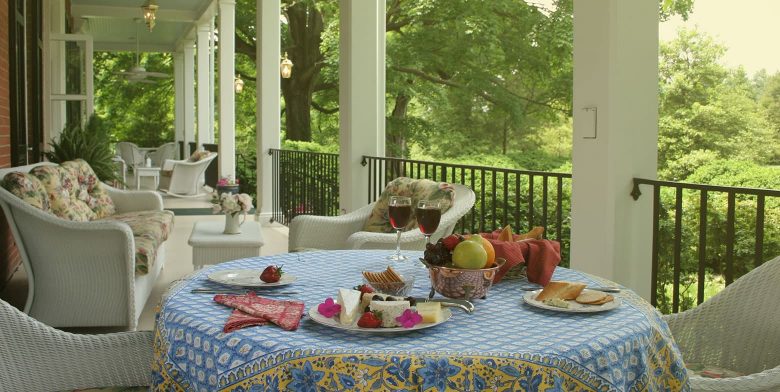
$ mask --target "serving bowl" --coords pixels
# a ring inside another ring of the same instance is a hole
[[[481,269],[466,269],[426,264],[428,268],[432,287],[436,292],[445,297],[456,299],[463,299],[470,300],[476,298],[486,298],[489,291],[493,284],[493,280],[498,270],[507,261],[499,258],[496,262],[493,267]]]
[[[375,282],[368,280],[364,275],[363,281],[370,286],[377,292],[388,295],[405,297],[408,296],[414,286],[414,276],[409,274],[399,274],[403,282]]]

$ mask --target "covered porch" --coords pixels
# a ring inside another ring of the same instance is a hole
[[[573,267],[620,281],[649,299],[652,237],[651,200],[645,198],[635,201],[627,197],[633,186],[633,178],[656,178],[658,14],[654,0],[631,3],[608,2],[592,7],[575,9],[573,178],[571,258]],[[172,52],[174,60],[176,143],[183,147],[182,156],[188,156],[189,148],[202,149],[204,144],[217,144],[220,177],[235,176],[235,44],[232,39],[219,41],[219,36],[232,37],[235,33],[235,2],[230,0],[168,3],[158,10],[154,31],[141,33],[140,50]],[[340,125],[338,167],[339,211],[351,212],[366,204],[369,181],[362,164],[365,157],[383,157],[385,153],[385,5],[381,2],[344,0],[339,2],[341,29],[339,37]],[[275,188],[271,150],[281,148],[280,60],[281,56],[281,1],[256,1],[256,98],[257,218],[264,222],[271,220]],[[133,50],[135,42],[127,38],[137,27],[140,4],[86,1],[74,1],[70,10],[79,33],[91,38],[94,50]],[[63,5],[52,5],[53,21],[65,12]],[[57,126],[50,127],[49,135],[54,137]]]

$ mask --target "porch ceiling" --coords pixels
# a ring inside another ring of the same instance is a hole
[[[194,38],[194,28],[197,22],[208,19],[213,13],[212,0],[167,0],[157,3],[160,7],[157,12],[156,25],[150,33],[143,23],[141,6],[145,4],[147,0],[72,0],[70,12],[73,18],[76,32],[93,36],[94,51],[136,51],[136,30],[141,52],[175,52],[183,39]]]

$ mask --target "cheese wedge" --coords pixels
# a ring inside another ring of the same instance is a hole
[[[422,323],[436,323],[441,322],[443,318],[441,310],[441,302],[421,302],[416,304],[416,310],[422,317]]]
[[[391,327],[397,327],[401,324],[395,319],[402,315],[405,310],[410,309],[410,301],[370,301],[370,310],[381,312],[382,324],[381,326],[386,328]]]
[[[339,319],[341,324],[346,325],[350,325],[354,322],[360,308],[361,292],[356,290],[340,288],[338,295],[338,302],[341,306],[340,315]]]

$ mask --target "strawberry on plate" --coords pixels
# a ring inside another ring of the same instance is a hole
[[[377,312],[371,311],[367,311],[361,316],[357,323],[358,326],[362,328],[377,328],[381,326],[382,322],[381,315]]]
[[[281,277],[284,273],[281,266],[273,265],[269,265],[261,272],[260,278],[263,282],[270,283],[275,283],[279,281]]]
[[[372,293],[374,292],[374,289],[370,286],[366,284],[362,284],[362,285],[355,286],[354,289],[361,292],[361,294]]]

